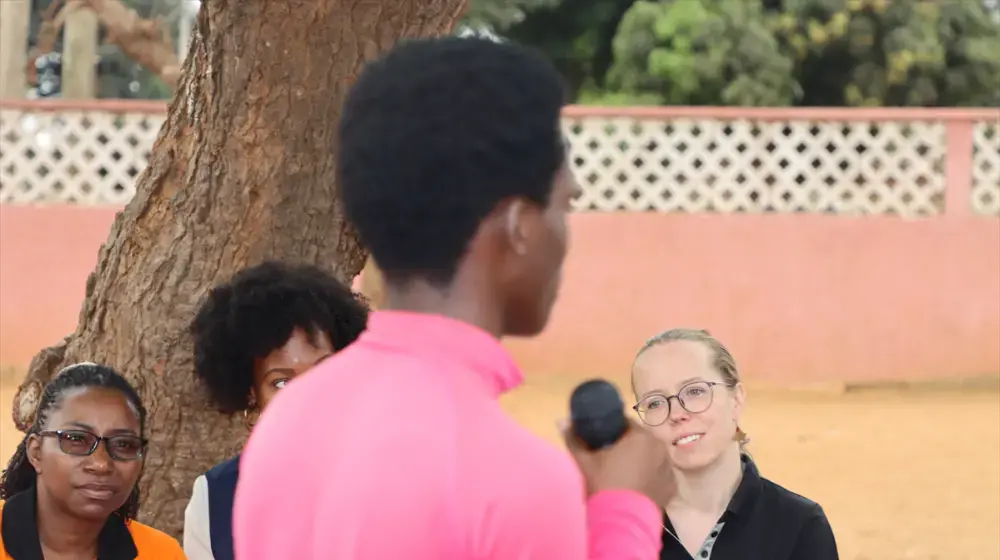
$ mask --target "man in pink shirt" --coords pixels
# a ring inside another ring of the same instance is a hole
[[[572,457],[521,428],[503,412],[497,397],[521,384],[524,376],[498,341],[502,335],[535,335],[544,328],[557,293],[566,244],[566,215],[578,188],[570,172],[559,126],[564,94],[558,74],[543,58],[524,48],[477,39],[448,38],[407,42],[365,68],[344,105],[340,126],[339,185],[346,211],[384,273],[388,311],[375,312],[358,341],[283,389],[260,420],[242,456],[234,513],[234,545],[238,560],[515,560],[654,559],[659,555],[662,511],[649,496],[660,482],[666,450],[636,424],[611,448],[591,454],[567,436]]]

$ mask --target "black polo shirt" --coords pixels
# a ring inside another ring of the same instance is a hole
[[[696,555],[692,557],[674,535],[675,531],[668,517],[664,516],[663,545],[660,560],[839,560],[834,536],[824,512],[818,504],[761,477],[756,465],[747,455],[743,457],[743,477],[729,505]]]
[[[36,520],[36,491],[34,485],[30,489],[11,496],[3,506],[2,524],[0,522],[0,539],[7,554],[15,560],[43,560],[42,550],[39,538],[39,531]],[[98,538],[98,553],[97,560],[131,560],[137,557],[138,551],[125,520],[116,515],[111,515],[102,530]]]

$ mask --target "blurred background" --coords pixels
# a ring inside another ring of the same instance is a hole
[[[749,446],[765,475],[825,506],[847,560],[1000,559],[1000,7],[996,0],[473,0],[456,33],[523,42],[543,50],[565,76],[573,100],[562,121],[582,191],[571,220],[572,249],[553,321],[541,338],[507,343],[529,375],[527,387],[504,402],[520,422],[553,441],[571,389],[582,379],[600,376],[626,383],[632,355],[648,336],[675,326],[707,328],[733,351],[749,387]],[[201,7],[197,0],[0,0],[0,447],[3,462],[20,439],[9,418],[12,396],[34,354],[74,330],[88,279],[117,211],[130,200],[163,120]]]

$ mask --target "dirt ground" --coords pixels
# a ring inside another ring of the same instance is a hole
[[[844,560],[1000,560],[1000,393],[993,391],[937,392],[880,391],[854,394],[756,392],[751,389],[745,428],[753,440],[750,448],[765,476],[822,504],[831,519]],[[532,377],[525,388],[506,399],[505,405],[522,423],[543,436],[556,441],[555,420],[565,413],[567,398],[577,380]],[[9,408],[14,388],[8,383],[0,387],[0,459],[5,463],[21,437],[12,427]]]

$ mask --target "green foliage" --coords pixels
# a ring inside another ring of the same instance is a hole
[[[509,37],[541,48],[554,59],[580,102],[605,104],[652,103],[720,105],[895,106],[986,106],[1000,104],[1000,11],[977,0],[564,0],[558,6],[532,11],[506,33]]]
[[[760,4],[747,0],[677,0],[668,2],[639,1],[625,14],[613,43],[614,62],[608,77],[608,86],[630,94],[650,93],[657,95],[665,104],[718,104],[748,106],[793,104],[798,94],[797,87],[792,77],[793,60],[781,51],[778,43],[767,28]]]
[[[612,62],[612,42],[621,19],[635,0],[560,0],[555,5],[527,12],[525,19],[511,26],[504,34],[509,39],[537,47],[549,57],[560,71],[567,82],[571,95],[575,97],[586,92],[604,92],[605,77]],[[471,0],[475,3],[495,0]]]
[[[785,0],[782,11],[772,13],[769,24],[785,51],[796,59],[795,78],[804,91],[802,105],[895,106],[935,106],[992,105],[1000,102],[1000,22],[980,1],[910,0]]]
[[[464,30],[485,30],[542,49],[562,73],[576,102],[609,105],[651,105],[655,104],[809,106],[1000,106],[1000,1],[983,0],[472,0],[461,25]],[[105,41],[100,50],[99,81],[101,97],[164,98],[171,93],[158,79]],[[160,17],[175,35],[182,0],[123,0],[143,17]],[[31,42],[35,40],[41,13],[52,0],[33,0]]]
[[[615,107],[642,106],[657,106],[663,104],[662,97],[654,93],[628,93],[620,91],[605,91],[598,88],[589,87],[581,90],[576,102],[585,105],[593,105]]]

